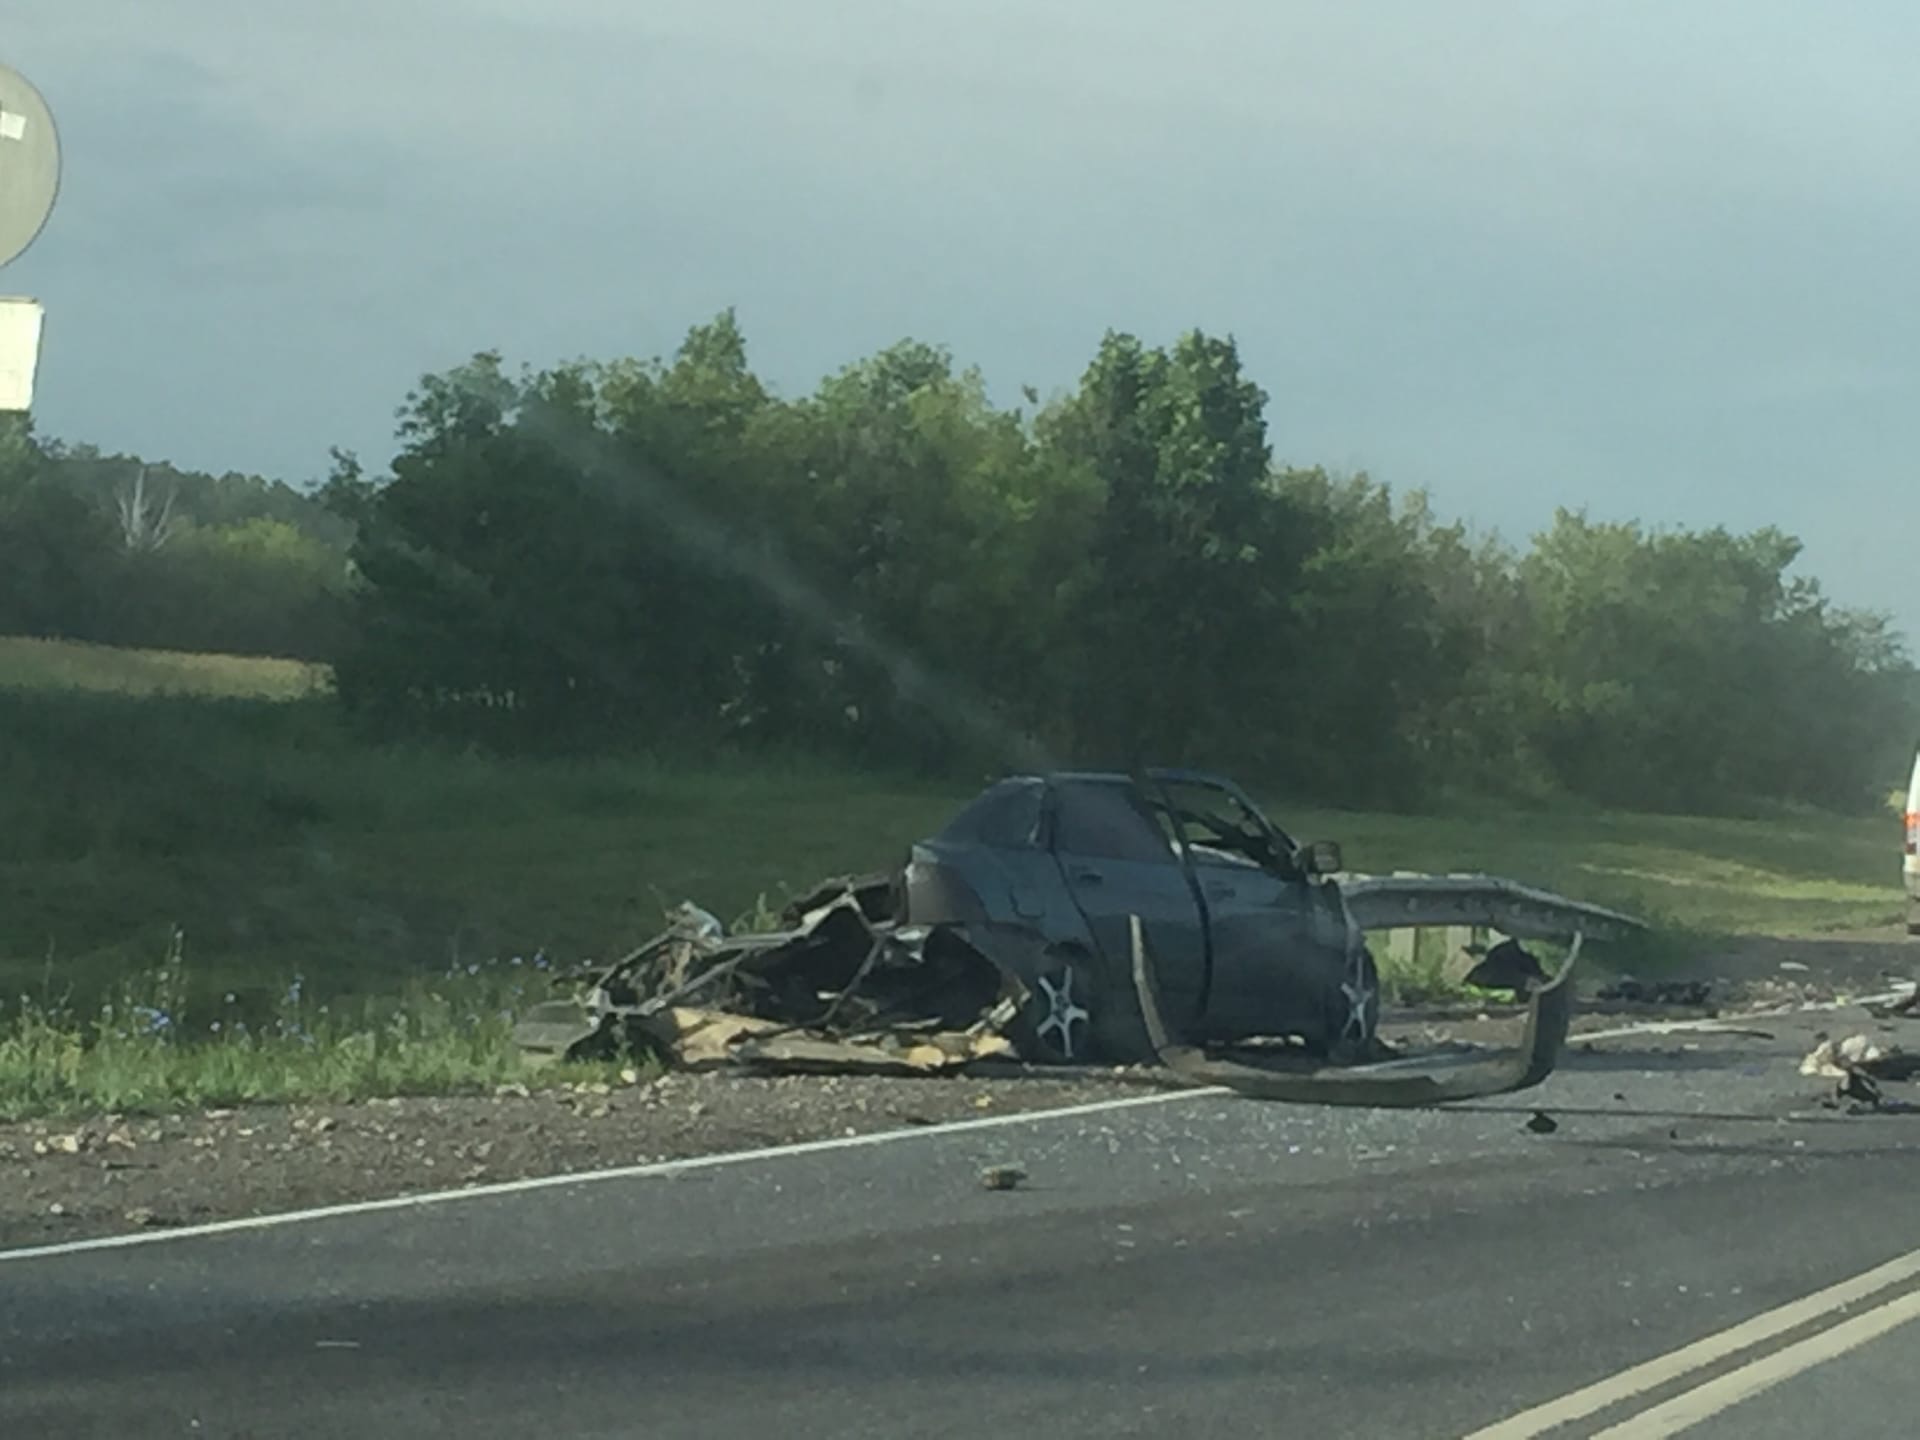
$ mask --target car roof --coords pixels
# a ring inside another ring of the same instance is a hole
[[[1137,783],[1137,776],[1125,772],[1060,770],[1009,776],[1001,782],[1099,784],[1130,785]],[[1138,773],[1149,779],[1176,782],[1188,782],[1236,788],[1226,777],[1205,771],[1179,767],[1148,767]]]

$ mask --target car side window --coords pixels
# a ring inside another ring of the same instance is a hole
[[[1160,824],[1129,787],[1113,784],[1059,784],[1054,789],[1053,846],[1060,853],[1094,859],[1110,859],[1139,863],[1176,864],[1176,857]]]
[[[1196,866],[1239,869],[1258,868],[1283,879],[1299,879],[1299,869],[1292,859],[1293,843],[1241,797],[1222,786],[1185,779],[1167,779],[1161,789],[1172,809],[1172,816]]]
[[[943,833],[946,839],[1009,848],[1032,847],[1038,842],[1043,788],[1038,782],[1008,781],[992,787],[954,817]]]

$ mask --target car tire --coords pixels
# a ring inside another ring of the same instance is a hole
[[[1377,965],[1368,949],[1361,944],[1350,958],[1340,984],[1330,989],[1325,1024],[1325,1055],[1332,1063],[1342,1065],[1363,1063],[1375,1057],[1380,1006],[1380,983]]]
[[[1033,1063],[1052,1065],[1079,1065],[1094,1062],[1100,1049],[1096,1026],[1097,999],[1091,957],[1070,949],[1050,949],[1026,989],[1028,993],[1012,1026],[1021,1056]]]

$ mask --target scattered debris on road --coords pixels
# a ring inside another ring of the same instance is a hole
[[[1023,1184],[1028,1178],[1027,1171],[1012,1165],[996,1165],[987,1167],[981,1172],[980,1179],[983,1188],[996,1191],[1012,1190]]]
[[[1882,1083],[1911,1080],[1920,1075],[1920,1055],[1908,1053],[1895,1046],[1883,1046],[1861,1032],[1837,1040],[1825,1038],[1800,1062],[1801,1075],[1837,1080],[1833,1097],[1827,1102],[1828,1108],[1837,1108],[1845,1101],[1848,1114],[1920,1112],[1920,1105],[1886,1096]]]
[[[1644,982],[1629,976],[1622,976],[1595,991],[1595,999],[1605,1003],[1643,1004],[1667,1007],[1704,1008],[1710,1004],[1713,990],[1711,982],[1699,979]]]
[[[1800,1070],[1801,1075],[1840,1079],[1850,1074],[1866,1074],[1875,1079],[1898,1081],[1920,1077],[1920,1054],[1909,1053],[1896,1046],[1882,1046],[1863,1033],[1855,1033],[1836,1041],[1830,1038],[1824,1039],[1801,1061]]]
[[[1888,1003],[1870,1007],[1870,1012],[1877,1018],[1920,1018],[1920,985],[1911,980],[1906,980],[1902,982],[1905,993]]]
[[[35,1141],[75,1131],[74,1121],[0,1120],[0,1249],[107,1234],[149,1233],[252,1215],[601,1170],[977,1119],[984,1099],[993,1114],[1010,1115],[1113,1100],[1111,1082],[1087,1075],[1038,1073],[970,1078],[966,1085],[877,1076],[768,1076],[734,1069],[695,1073],[666,1072],[598,1095],[593,1086],[534,1088],[531,1092],[252,1106],[240,1110],[102,1117],[77,1133],[100,1136],[124,1124],[138,1143],[137,1151],[84,1144],[78,1153],[36,1153]],[[982,1155],[980,1163],[1023,1158],[1011,1147]]]
[[[1862,1071],[1850,1070],[1845,1072],[1837,1088],[1837,1098],[1852,1101],[1878,1109],[1884,1100],[1884,1094],[1878,1082]]]
[[[1547,1112],[1535,1109],[1524,1127],[1533,1134],[1554,1134],[1559,1128],[1558,1122]]]

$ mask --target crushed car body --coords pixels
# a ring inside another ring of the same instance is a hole
[[[779,931],[725,935],[712,917],[687,906],[669,928],[604,970],[581,998],[537,1005],[515,1028],[521,1049],[537,1056],[579,1059],[638,1049],[683,1069],[730,1065],[767,1069],[933,1073],[985,1058],[1010,1057],[1014,1048],[999,1030],[1012,1007],[1005,977],[990,962],[960,954],[927,956],[919,936],[896,924],[891,876],[837,879],[787,908]]]
[[[726,936],[711,916],[687,906],[667,930],[599,974],[585,997],[538,1007],[515,1032],[534,1054],[579,1057],[626,1046],[650,1051],[671,1065],[930,1074],[1006,1058],[1044,1064],[1190,1064],[1193,1049],[1283,1039],[1331,1071],[1381,1060],[1379,975],[1365,939],[1370,930],[1416,925],[1473,925],[1533,938],[1611,938],[1638,927],[1632,918],[1488,876],[1345,876],[1337,845],[1294,842],[1231,780],[1192,770],[1155,769],[1136,774],[1069,772],[1012,776],[989,786],[937,833],[913,845],[900,871],[832,880],[786,908],[779,931]],[[1570,967],[1535,994],[1528,1041],[1539,1048],[1518,1071],[1501,1071],[1503,1089],[1557,1052]],[[1141,954],[1151,952],[1152,1003],[1141,980]]]

